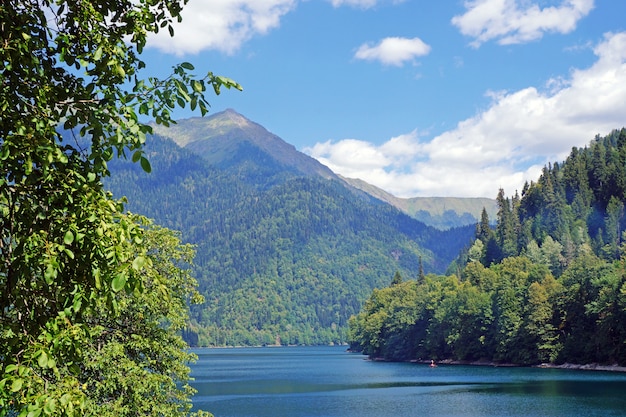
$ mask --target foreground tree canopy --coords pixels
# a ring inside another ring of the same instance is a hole
[[[173,124],[170,113],[175,107],[188,105],[204,114],[208,111],[207,88],[242,88],[231,80],[210,73],[196,80],[190,73],[194,66],[182,62],[166,79],[140,78],[144,64],[139,58],[149,33],[170,29],[186,1],[168,0],[99,0],[89,1],[5,0],[0,7],[0,229],[0,415],[184,415],[190,410],[185,363],[188,358],[176,333],[185,318],[188,297],[197,299],[193,279],[181,267],[191,254],[171,232],[150,225],[147,220],[123,213],[123,205],[104,191],[101,180],[108,175],[107,163],[116,156],[129,157],[151,171],[141,147],[152,128],[140,121],[141,116],[153,118],[158,124]]]

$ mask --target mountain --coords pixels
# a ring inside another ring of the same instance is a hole
[[[341,177],[348,184],[392,205],[414,218],[424,223],[442,230],[475,224],[480,221],[483,208],[487,211],[490,220],[494,222],[497,215],[497,203],[495,199],[483,198],[430,197],[399,198],[360,179]]]
[[[315,159],[300,152],[293,146],[232,109],[228,109],[205,118],[191,118],[169,127],[154,125],[154,130],[157,135],[171,139],[180,146],[200,156],[212,166],[223,169],[238,176],[247,183],[262,188],[270,187],[291,176],[319,177],[329,179],[340,179],[350,186],[399,209],[410,216],[426,224],[442,230],[476,224],[480,219],[482,208],[486,209],[490,219],[495,219],[497,211],[496,199],[478,198],[430,197],[426,198],[399,198],[359,179],[346,178],[336,174]]]
[[[200,156],[212,166],[226,170],[241,177],[245,181],[262,188],[276,184],[291,176],[318,177],[329,179],[337,179],[336,175],[328,168],[317,161],[300,152],[292,145],[287,143],[258,124],[253,122],[230,108],[224,111],[205,118],[191,118],[168,128],[154,125],[154,131],[158,135],[172,139],[178,145]]]
[[[474,235],[474,226],[443,231],[427,226],[394,207],[349,186],[325,167],[259,126],[232,111],[226,111],[205,119],[180,120],[172,131],[159,130],[146,142],[145,150],[151,161],[152,173],[147,175],[138,166],[127,161],[110,161],[112,175],[105,185],[117,196],[128,196],[128,210],[152,217],[161,225],[181,231],[184,240],[197,246],[194,271],[207,303],[192,312],[192,324],[184,336],[195,345],[251,345],[280,343],[297,344],[314,344],[346,341],[347,318],[357,313],[372,289],[388,286],[397,270],[406,279],[416,279],[423,267],[424,272],[443,272]]]

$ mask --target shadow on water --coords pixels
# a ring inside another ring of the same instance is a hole
[[[353,390],[369,390],[399,388],[406,388],[410,387],[417,388],[439,388],[464,387],[465,390],[473,386],[483,386],[485,390],[495,389],[492,384],[486,383],[471,383],[441,382],[437,383],[429,382],[407,382],[403,381],[393,382],[377,382],[357,384],[314,384],[301,381],[295,384],[293,380],[265,380],[259,381],[252,380],[248,381],[241,381],[230,383],[195,383],[194,387],[198,392],[199,396],[249,395],[294,394],[317,393]]]

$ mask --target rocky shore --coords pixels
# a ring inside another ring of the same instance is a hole
[[[595,371],[601,371],[622,372],[626,372],[626,367],[617,365],[618,364],[611,365],[589,364],[576,364],[566,363],[558,365],[554,364],[546,363],[534,366],[541,368],[560,369],[588,370]]]
[[[577,364],[567,363],[561,364],[543,363],[538,365],[531,365],[531,367],[550,369],[563,369],[582,370],[599,371],[622,372],[626,372],[626,366],[620,366],[616,364],[610,365],[604,365],[595,363],[589,364]],[[459,365],[480,366],[503,367],[523,367],[527,365],[523,365],[508,363],[502,363],[486,361],[466,361],[446,360],[436,361],[436,364],[447,365]],[[430,360],[416,360],[411,362],[417,363],[430,364]]]

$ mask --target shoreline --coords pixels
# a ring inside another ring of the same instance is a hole
[[[554,364],[547,363],[543,363],[538,365],[533,365],[532,367],[547,369],[565,369],[580,370],[597,371],[620,372],[626,372],[626,367],[615,364],[611,365],[603,365],[595,363],[589,364],[576,364],[566,363],[558,365]]]
[[[436,365],[454,365],[477,366],[502,367],[518,367],[548,369],[580,370],[589,371],[622,372],[626,373],[626,366],[621,366],[617,364],[605,365],[597,363],[583,364],[566,363],[560,364],[545,363],[530,365],[526,365],[510,363],[501,363],[489,361],[463,361],[447,359],[436,361]],[[425,365],[430,365],[430,360],[409,360],[404,362],[424,364]],[[389,361],[382,358],[371,358],[368,360],[384,362]]]

